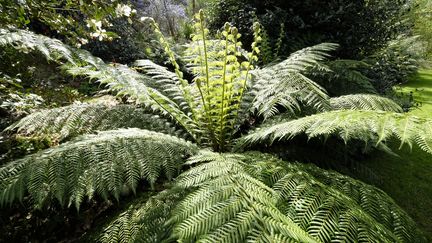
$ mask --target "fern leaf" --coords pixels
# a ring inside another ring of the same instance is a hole
[[[276,207],[276,201],[273,197],[274,191],[261,182],[248,175],[242,168],[240,163],[231,156],[220,155],[216,161],[200,165],[192,169],[209,172],[204,176],[200,176],[203,180],[192,176],[192,171],[180,177],[177,184],[186,188],[191,187],[200,187],[195,191],[186,197],[174,212],[174,221],[178,222],[175,226],[173,232],[181,241],[189,241],[195,239],[205,242],[221,241],[226,242],[241,242],[264,234],[272,237],[289,239],[293,241],[308,242],[317,242],[288,218],[283,215]]]
[[[309,173],[322,183],[329,187],[339,191],[343,193],[353,200],[367,213],[373,218],[378,221],[393,232],[400,241],[409,242],[424,242],[425,240],[421,232],[416,227],[415,223],[401,208],[397,206],[393,199],[392,199],[381,190],[377,188],[332,171],[325,171],[313,165],[298,165]]]
[[[169,71],[164,67],[158,65],[149,60],[138,60],[133,64],[154,80],[154,82],[148,83],[151,87],[158,90],[172,100],[175,101],[184,112],[189,113],[191,112],[191,108],[187,100],[192,97],[186,97],[191,92],[184,92],[181,87],[182,84],[177,74]],[[186,88],[191,89],[188,87],[183,87]]]
[[[325,90],[319,85],[302,74],[309,68],[317,65],[328,56],[327,52],[335,49],[337,45],[329,43],[324,43],[315,46],[306,48],[292,54],[286,60],[274,65],[255,71],[256,78],[258,79],[254,88],[255,92],[255,100],[253,106],[261,116],[268,118],[278,113],[278,106],[282,106],[292,113],[300,110],[300,104],[304,104],[313,107],[318,110],[330,110],[329,98]]]
[[[368,143],[374,143],[376,147],[382,142],[394,138],[401,140],[401,146],[405,144],[411,145],[415,143],[428,153],[432,153],[432,132],[431,127],[432,121],[429,119],[421,118],[407,114],[402,114],[390,112],[376,111],[348,110],[341,110],[321,113],[278,124],[265,128],[259,129],[239,140],[239,146],[249,146],[253,144],[267,142],[273,143],[276,140],[285,140],[290,139],[301,134],[305,134],[310,138],[321,136],[328,136],[332,135],[340,138],[347,143],[350,140],[359,140]]]
[[[390,99],[376,95],[364,94],[355,94],[353,95],[348,95],[332,98],[330,99],[330,103],[333,109],[336,110],[348,109],[357,110],[378,110],[385,111],[402,112],[403,110],[399,105]]]
[[[24,53],[28,53],[36,50],[46,57],[50,61],[57,61],[55,62],[67,61],[71,63],[76,63],[80,62],[84,63],[88,63],[94,66],[102,64],[104,62],[99,58],[95,57],[85,50],[73,48],[63,43],[59,40],[47,37],[47,36],[36,34],[30,31],[12,28],[7,29],[5,28],[0,28],[0,46],[10,46]]]
[[[156,131],[181,137],[187,138],[187,133],[178,128],[167,120],[156,115],[151,114],[148,110],[131,105],[110,105],[95,103],[78,103],[63,107],[39,111],[31,114],[7,128],[5,131],[15,131],[24,136],[47,136],[60,142],[60,141],[74,137],[78,135],[90,133],[97,131],[111,130],[119,128],[131,128],[131,127]]]
[[[86,76],[91,79],[96,79],[99,83],[104,84],[112,91],[117,93],[118,95],[127,96],[133,99],[138,103],[143,105],[167,117],[171,118],[180,125],[196,140],[200,130],[194,120],[182,111],[179,105],[156,89],[150,87],[153,80],[149,77],[137,72],[124,65],[110,65],[102,64],[97,67],[89,66],[82,67],[73,65],[65,65],[64,67],[70,74]]]
[[[153,185],[162,173],[169,179],[173,177],[183,163],[183,158],[196,150],[196,146],[181,139],[160,133],[136,129],[121,129],[102,132],[97,135],[88,135],[80,137],[73,141],[40,152],[9,163],[0,168],[0,204],[4,205],[23,198],[25,192],[29,193],[35,205],[40,207],[49,199],[56,198],[62,205],[74,203],[77,208],[86,197],[91,198],[96,194],[106,198],[110,195],[114,196],[117,200],[125,189],[135,191],[138,182],[143,179]]]
[[[168,189],[150,197],[147,194],[131,202],[129,206],[122,212],[107,223],[106,223],[101,231],[92,234],[94,239],[90,240],[103,243],[130,242],[161,242],[171,236],[171,227],[166,224],[172,213],[172,211],[181,199],[185,196],[186,192],[182,189],[176,188],[171,189]]]
[[[416,230],[415,223],[382,191],[334,172],[327,172],[313,166],[281,161],[271,156],[255,152],[243,154],[215,154],[204,152],[191,158],[192,164],[200,164],[179,176],[176,184],[183,188],[197,188],[185,198],[174,211],[174,217],[170,220],[175,223],[173,233],[182,241],[197,240],[207,242],[221,241],[238,242],[249,240],[259,242],[278,238],[283,242],[292,240],[304,242],[313,241],[323,242],[338,241],[372,241],[386,242],[422,240],[422,234]],[[383,205],[371,204],[373,200],[381,200]]]
[[[62,43],[61,41],[44,36],[35,34],[29,31],[16,29],[0,29],[0,46],[12,46],[23,52],[29,52],[35,50],[39,51],[42,54],[49,60],[57,60],[60,58],[64,58],[69,61],[73,62],[73,55],[70,47]]]

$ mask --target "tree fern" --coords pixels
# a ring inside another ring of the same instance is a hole
[[[187,138],[187,133],[178,128],[168,120],[150,113],[148,110],[131,105],[110,105],[94,103],[78,103],[67,106],[53,109],[48,109],[33,113],[24,118],[7,128],[6,131],[10,132],[14,131],[24,136],[46,136],[57,141],[61,141],[78,135],[92,133],[96,131],[113,130],[111,129],[132,127],[155,131]]]
[[[290,139],[301,134],[306,134],[309,138],[320,137],[336,136],[340,138],[346,143],[350,140],[354,139],[370,143],[375,146],[392,138],[398,138],[401,142],[401,148],[405,143],[411,148],[414,143],[420,146],[425,152],[432,153],[432,120],[421,118],[407,114],[401,114],[390,112],[366,111],[356,110],[358,111],[342,110],[338,111],[326,112],[301,118],[271,126],[264,129],[260,129],[244,137],[240,142],[243,146],[248,146],[257,143],[269,142],[271,143],[277,140],[285,140]]]
[[[111,194],[118,200],[121,193],[128,190],[135,191],[138,183],[141,179],[145,179],[153,186],[159,176],[164,173],[167,178],[172,178],[180,168],[184,158],[193,153],[196,149],[195,145],[178,138],[159,133],[136,129],[123,129],[103,132],[96,135],[86,135],[75,140],[21,159],[9,163],[0,169],[0,205],[9,204],[17,200],[22,200],[25,194],[29,193],[36,206],[42,206],[52,198],[56,199],[61,203],[70,206],[73,202],[77,208],[86,197],[91,199],[96,193],[106,199]]]
[[[328,172],[312,166],[282,161],[260,153],[231,154],[234,138],[248,129],[239,129],[245,121],[252,123],[266,119],[271,124],[239,139],[238,144],[244,148],[263,142],[270,146],[272,142],[306,134],[309,138],[335,136],[346,142],[353,139],[377,146],[394,137],[411,146],[415,143],[432,154],[432,121],[390,111],[400,111],[399,107],[388,99],[370,95],[354,95],[330,98],[322,87],[307,77],[311,69],[318,66],[320,71],[328,68],[321,64],[338,45],[325,43],[297,51],[280,63],[262,68],[256,67],[261,31],[260,24],[254,24],[254,40],[249,53],[242,48],[237,29],[226,23],[221,33],[212,38],[206,28],[203,13],[199,12],[195,21],[195,33],[183,56],[187,68],[193,76],[192,80],[186,80],[168,41],[164,38],[154,21],[149,21],[174,68],[173,72],[148,60],[140,60],[132,67],[116,64],[107,64],[86,52],[67,47],[63,49],[50,46],[63,44],[29,32],[0,32],[0,45],[17,45],[17,50],[36,49],[52,60],[59,60],[70,74],[85,76],[106,86],[109,92],[128,99],[129,105],[79,104],[43,111],[30,115],[7,130],[34,136],[44,135],[53,136],[61,142],[80,134],[93,133],[97,130],[108,130],[91,135],[83,135],[54,147],[0,166],[0,206],[28,199],[40,208],[56,200],[62,205],[79,207],[84,200],[98,197],[119,199],[122,195],[139,190],[138,185],[150,184],[151,189],[166,189],[160,193],[153,190],[152,196],[141,198],[105,225],[96,237],[101,242],[120,241],[156,242],[169,241],[298,242],[378,242],[421,241],[422,237],[415,229],[414,222],[380,190],[333,172]],[[176,127],[199,145],[179,138]],[[153,129],[177,136],[143,130],[137,128]],[[165,183],[180,173],[179,177],[169,184]],[[198,152],[198,146],[208,149]],[[137,127],[129,129],[110,130],[110,129]]]

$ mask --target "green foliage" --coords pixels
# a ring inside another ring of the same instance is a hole
[[[367,93],[368,94],[376,94],[377,92],[375,88],[372,84],[372,80],[365,75],[366,71],[370,66],[366,62],[353,60],[340,59],[336,60],[325,62],[330,72],[323,72],[320,67],[316,67],[312,68],[308,71],[308,75],[314,80],[325,88],[331,96],[337,96],[351,94]]]
[[[401,147],[405,144],[411,147],[415,144],[419,145],[425,152],[432,153],[431,128],[432,124],[431,120],[418,117],[407,114],[401,114],[390,112],[368,111],[362,110],[354,111],[342,110],[338,111],[325,112],[270,126],[259,130],[244,137],[239,143],[243,146],[248,146],[258,143],[273,142],[277,140],[288,140],[294,137],[305,133],[309,138],[335,136],[341,139],[346,143],[351,140],[358,140],[362,141],[367,145],[378,146],[382,143],[394,138],[401,140]]]
[[[398,112],[402,112],[402,108],[398,104],[391,100],[377,95],[361,94],[355,95],[348,95],[332,98],[330,100],[331,107],[335,110],[345,110],[349,109],[360,110],[377,110]]]
[[[399,84],[407,82],[409,77],[417,71],[418,67],[418,60],[422,52],[422,48],[419,44],[417,36],[411,37],[406,37],[402,36],[397,39],[389,42],[387,46],[378,51],[373,55],[364,60],[372,66],[366,75],[371,78],[373,83],[377,90],[381,93],[387,92],[391,90],[393,86]]]
[[[424,241],[421,234],[416,230],[414,222],[384,193],[378,189],[337,173],[324,171],[315,166],[281,161],[269,155],[253,152],[242,154],[218,154],[207,151],[203,151],[188,160],[187,164],[196,166],[178,177],[173,188],[151,198],[139,209],[131,207],[121,214],[119,218],[110,222],[100,234],[100,242],[110,242],[114,239],[120,239],[125,242],[134,241],[151,242],[169,240],[212,242],[217,241],[226,242],[242,242],[247,240],[253,242],[281,242],[378,241],[382,242],[415,241]],[[163,232],[159,231],[161,223],[171,217]],[[146,238],[136,237],[143,233],[149,233]]]
[[[83,76],[101,83],[107,91],[123,98],[127,105],[79,104],[40,112],[27,117],[9,129],[34,136],[40,134],[53,136],[60,140],[84,134],[68,142],[5,164],[0,169],[0,205],[4,206],[20,200],[27,200],[40,209],[56,200],[62,206],[79,208],[85,200],[100,197],[105,200],[134,193],[148,183],[153,190],[159,190],[165,181],[172,179],[183,170],[189,169],[176,178],[165,192],[135,203],[107,224],[98,238],[102,241],[197,241],[308,242],[351,241],[386,242],[422,240],[411,219],[380,191],[349,178],[309,166],[281,161],[259,153],[231,154],[234,139],[249,131],[240,127],[246,122],[259,122],[280,112],[278,119],[290,118],[281,123],[267,127],[240,138],[239,144],[245,148],[256,143],[289,138],[306,133],[309,138],[334,135],[345,141],[359,140],[377,147],[394,136],[411,146],[415,143],[425,150],[432,153],[431,129],[432,121],[394,112],[401,110],[393,101],[373,95],[354,95],[330,98],[322,87],[305,76],[313,67],[328,73],[328,68],[321,64],[338,45],[328,43],[320,44],[296,52],[280,63],[257,69],[261,28],[260,24],[254,24],[254,40],[249,53],[242,48],[239,31],[228,24],[212,39],[205,23],[203,12],[198,13],[194,27],[195,33],[183,56],[192,77],[184,73],[174,52],[154,21],[143,19],[152,25],[161,47],[165,50],[174,72],[147,60],[137,61],[134,67],[116,64],[107,64],[85,52],[71,48],[61,51],[56,47],[65,45],[54,41],[55,49],[46,44],[40,52],[50,58],[59,62],[68,73]],[[147,128],[182,136],[176,133],[177,126],[192,143],[177,137],[137,128]],[[25,32],[31,41],[47,38]],[[19,46],[28,46],[27,40],[18,38],[15,43]],[[199,146],[210,150],[198,152]],[[92,135],[97,130],[107,130]],[[135,128],[112,130],[127,127]]]
[[[99,1],[95,2],[91,1],[67,1],[57,0],[43,1],[35,0],[23,1],[3,0],[0,13],[0,22],[2,26],[11,26],[23,29],[28,28],[36,32],[51,36],[62,36],[68,43],[79,44],[90,38],[98,37],[103,35],[103,38],[112,37],[116,35],[114,33],[103,31],[102,27],[110,25],[110,20],[124,16],[128,17],[132,14],[129,6],[129,12],[124,10],[126,5],[121,4],[123,1]],[[87,25],[82,24],[87,22]]]
[[[181,139],[159,133],[136,129],[122,129],[102,132],[97,135],[86,135],[75,140],[61,145],[23,158],[9,163],[0,169],[0,205],[10,204],[17,200],[23,200],[25,194],[29,193],[34,204],[39,208],[53,199],[58,200],[60,204],[69,206],[73,204],[78,208],[85,198],[91,199],[96,194],[106,199],[111,195],[118,200],[121,194],[130,191],[135,191],[139,181],[143,179],[149,182],[152,187],[162,173],[169,179],[174,177],[187,156],[194,153],[196,146]]]
[[[178,129],[167,120],[156,115],[151,114],[150,111],[131,105],[109,105],[101,103],[78,103],[54,109],[48,109],[33,113],[12,125],[5,130],[10,132],[14,131],[23,136],[28,136],[49,137],[55,141],[60,142],[78,135],[91,133],[95,131],[101,131],[132,127],[156,131],[181,137],[185,136],[185,132]]]
[[[269,37],[272,42],[280,37],[279,26],[283,23],[285,27],[284,41],[279,53],[281,57],[299,49],[322,42],[333,42],[341,44],[341,48],[338,57],[349,59],[357,59],[372,54],[377,50],[386,45],[387,41],[392,39],[401,34],[406,33],[412,23],[409,18],[410,8],[414,5],[412,1],[404,0],[385,0],[353,1],[348,0],[332,1],[322,1],[310,0],[296,1],[274,0],[261,1],[251,0],[219,0],[215,5],[208,7],[211,14],[210,22],[211,30],[218,30],[225,22],[229,22],[239,27],[241,33],[246,36],[246,43],[252,39],[247,37],[250,21],[258,20],[268,32]]]
[[[426,48],[426,56],[430,59],[432,56],[432,3],[427,0],[415,0],[415,7],[413,12],[410,17],[413,18],[415,23],[414,28],[415,34],[420,35],[420,39],[425,42]]]
[[[255,94],[254,108],[258,110],[258,114],[262,115],[267,118],[279,112],[276,106],[281,106],[293,113],[300,110],[300,103],[313,107],[318,110],[324,110],[329,108],[328,97],[325,90],[317,84],[301,73],[316,65],[321,61],[328,57],[328,51],[334,50],[339,45],[328,43],[325,43],[303,49],[292,54],[285,60],[279,63],[266,67],[255,72],[257,81],[253,89],[257,90]]]

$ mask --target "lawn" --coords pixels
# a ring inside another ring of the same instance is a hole
[[[362,179],[377,186],[387,192],[401,207],[405,209],[424,231],[432,242],[432,155],[426,153],[415,147],[411,152],[408,147],[396,152],[401,157],[393,157],[384,153],[379,152],[372,154],[369,160],[361,162],[367,167],[371,169],[378,179],[373,179],[367,176],[358,176]],[[406,84],[401,88],[405,92],[413,91],[414,98],[421,106],[417,109],[412,109],[411,113],[419,116],[432,118],[432,70],[422,70]],[[397,149],[397,145],[392,146]]]
[[[413,92],[414,99],[419,105],[419,107],[410,111],[411,113],[419,116],[423,116],[432,118],[432,70],[423,70],[419,71],[418,75],[414,76],[408,83],[402,86],[402,91],[406,93]]]

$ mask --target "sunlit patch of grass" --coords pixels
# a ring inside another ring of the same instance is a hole
[[[391,146],[400,157],[395,157],[382,152],[377,152],[371,155],[369,159],[361,162],[377,175],[378,180],[359,175],[360,178],[369,183],[374,184],[385,191],[403,208],[407,211],[429,237],[429,239],[432,243],[432,155],[428,154],[416,147],[411,151],[407,148],[398,151],[398,145]],[[432,70],[422,70],[407,83],[402,86],[403,92],[408,93],[412,91],[414,100],[420,104],[418,108],[411,109],[410,113],[418,116],[432,118]]]
[[[420,116],[432,117],[432,70],[420,70],[416,76],[412,77],[410,81],[402,86],[402,90],[406,93],[413,92],[413,97],[415,101],[419,104],[418,108],[413,108],[410,113]]]

